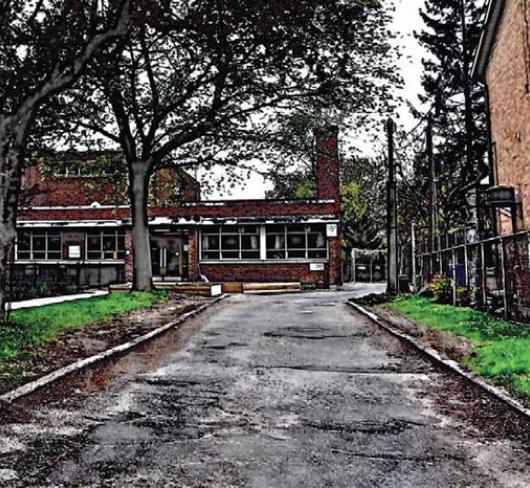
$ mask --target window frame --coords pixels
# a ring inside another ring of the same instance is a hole
[[[15,245],[15,255],[16,261],[58,261],[62,260],[63,254],[63,239],[61,231],[37,230],[18,230]],[[19,255],[20,251],[19,246],[19,237],[21,233],[29,234],[29,249],[22,252],[29,255],[29,257],[22,257]],[[59,238],[59,250],[54,250],[50,249],[50,238]],[[36,238],[44,238],[44,250],[40,249],[36,250],[34,242]],[[43,254],[43,257],[35,257],[35,253]],[[52,253],[53,257],[49,257]]]
[[[85,234],[85,257],[87,261],[124,261],[126,256],[125,233],[119,229],[110,230],[106,229],[92,232],[88,230]],[[89,239],[93,237],[98,237],[99,241],[99,251],[91,251],[89,248]],[[114,250],[106,250],[104,244],[105,238],[109,237],[113,237],[114,241]],[[120,238],[123,239],[123,249],[120,249]],[[91,257],[90,254],[99,254],[99,257]],[[113,257],[106,257],[106,255],[112,253]]]
[[[201,228],[199,235],[199,261],[207,263],[217,263],[266,262],[270,263],[277,262],[329,262],[329,247],[326,230],[326,224],[272,224],[246,225],[242,224],[234,226],[225,226],[231,229],[238,226],[238,233],[223,231],[223,225]],[[225,250],[225,256],[223,256],[223,237],[238,235],[239,245],[238,257],[225,257],[229,253],[234,253],[235,250]],[[259,249],[251,250],[243,249],[243,236],[254,236],[257,240]],[[324,240],[324,246],[320,248],[310,247],[310,237],[316,234],[321,234]],[[283,240],[283,247],[279,249],[273,249],[269,247],[269,240],[272,236],[280,236]],[[289,237],[294,235],[303,236],[303,244],[299,247],[289,247]],[[218,246],[212,248],[204,249],[204,238],[209,236],[217,238]],[[256,229],[255,233],[245,233],[243,229],[250,228]],[[274,257],[274,253],[279,253],[282,257]],[[289,232],[289,227],[299,230]],[[277,231],[272,233],[273,227]],[[319,232],[315,231],[318,225]]]
[[[261,259],[261,248],[260,241],[261,237],[260,226],[256,225],[236,225],[232,226],[213,226],[213,229],[203,228],[200,232],[200,261],[221,261],[225,262],[230,261],[256,261]],[[259,246],[255,249],[248,249],[243,247],[243,237],[255,237]],[[237,249],[227,249],[223,248],[223,238],[230,237],[237,237]],[[216,237],[218,241],[218,247],[212,248],[204,249],[204,237]],[[217,253],[218,257],[214,258],[206,258],[204,253]],[[245,232],[249,227],[255,229],[255,232]],[[248,256],[253,253],[256,257]],[[237,232],[233,231],[237,227]],[[216,232],[212,231],[216,228]],[[237,257],[233,256],[237,253]]]

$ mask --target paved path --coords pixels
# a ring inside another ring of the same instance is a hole
[[[74,301],[104,296],[108,295],[110,293],[105,290],[95,290],[84,293],[45,298],[33,299],[9,303],[8,306],[11,310],[15,310],[31,308]]]
[[[41,405],[38,417],[0,428],[0,478],[14,480],[5,486],[206,487],[291,488],[356,487],[420,488],[509,487],[530,487],[530,457],[527,436],[529,427],[500,404],[440,370],[343,305],[351,292],[271,296],[234,296],[184,327],[147,347],[61,387],[60,392],[48,391],[45,398],[31,399],[29,406]]]

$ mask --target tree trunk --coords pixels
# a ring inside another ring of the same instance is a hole
[[[0,323],[6,323],[9,317],[6,308],[6,304],[8,300],[9,268],[9,264],[10,252],[16,236],[16,218],[20,185],[20,175],[18,169],[13,167],[13,161],[7,156],[0,156]],[[10,155],[13,156],[12,150]]]
[[[9,313],[7,307],[7,302],[9,301],[7,285],[9,281],[9,270],[8,266],[9,262],[9,253],[10,245],[3,242],[0,245],[0,325],[7,324],[9,320]]]
[[[129,187],[132,221],[132,238],[134,263],[133,282],[133,290],[138,291],[148,291],[153,289],[152,269],[150,249],[150,236],[148,222],[148,201],[150,170],[150,163],[146,161],[135,161],[129,164]]]

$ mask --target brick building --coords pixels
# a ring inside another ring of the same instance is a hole
[[[515,230],[529,228],[530,222],[530,0],[490,0],[486,22],[474,66],[474,78],[486,87],[488,98],[491,149],[491,179],[493,185],[509,191],[503,194],[515,193],[514,226],[510,221],[508,207],[499,210],[499,231],[505,234]]]
[[[314,199],[288,200],[201,201],[199,182],[183,171],[161,171],[154,175],[151,187],[152,200],[149,207],[151,238],[151,257],[154,275],[157,280],[229,282],[276,282],[293,281],[320,288],[341,285],[341,261],[339,167],[337,129],[321,129],[316,132],[317,191]],[[131,223],[124,184],[97,169],[102,158],[105,171],[114,164],[120,165],[119,155],[110,153],[67,154],[47,155],[26,169],[23,181],[23,204],[18,217],[18,234],[15,250],[15,268],[19,275],[28,276],[43,269],[52,278],[56,272],[76,278],[82,286],[104,285],[132,280]],[[53,159],[54,165],[45,164]]]

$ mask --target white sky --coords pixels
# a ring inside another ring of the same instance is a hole
[[[422,21],[418,11],[424,5],[424,0],[396,0],[395,29],[399,35],[398,43],[402,46],[403,56],[400,61],[400,67],[405,83],[405,87],[402,94],[403,98],[411,102],[416,108],[420,108],[418,94],[421,90],[421,74],[422,70],[421,61],[424,56],[424,51],[413,37],[413,32],[421,30],[422,26]],[[244,186],[237,187],[229,193],[221,190],[207,198],[211,199],[232,199],[263,198],[268,186],[261,176],[254,174]],[[410,129],[415,125],[415,121],[409,112],[407,107],[404,103],[399,110],[397,116],[405,129]],[[372,144],[358,141],[354,141],[367,154],[374,151]]]

